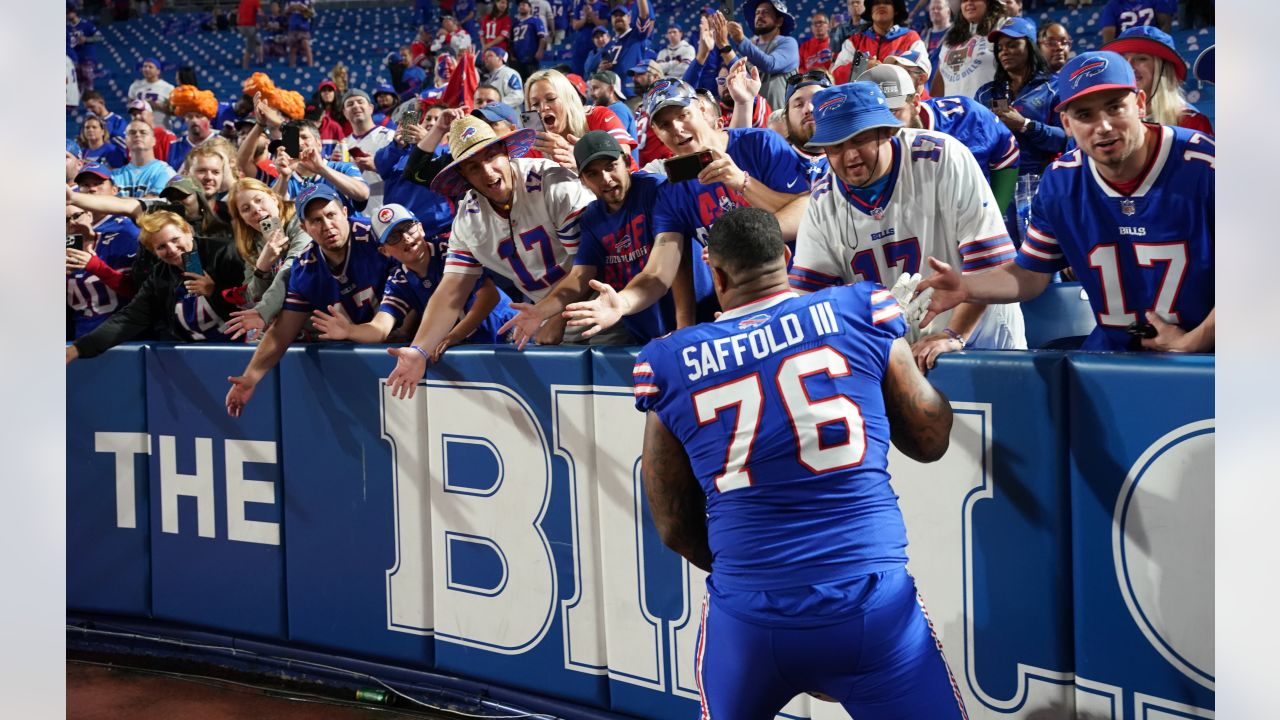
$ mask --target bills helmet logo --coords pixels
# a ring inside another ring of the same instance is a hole
[[[463,130],[459,137],[459,140],[465,140],[473,136],[477,133],[477,128],[474,126],[469,126]]]
[[[389,223],[394,215],[394,211],[389,207],[384,207],[379,210],[377,218],[380,223]]]
[[[840,94],[825,101],[815,109],[815,114],[832,111],[844,104],[847,99],[845,95]]]
[[[772,318],[767,314],[758,314],[739,321],[737,325],[738,329],[744,329],[753,327],[764,324]]]
[[[1106,71],[1109,64],[1108,60],[1104,58],[1100,58],[1086,63],[1077,69],[1070,75],[1069,80],[1071,82],[1073,89],[1078,89],[1082,81],[1087,78],[1099,75]]]

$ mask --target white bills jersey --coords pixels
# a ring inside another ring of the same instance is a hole
[[[514,194],[509,218],[501,217],[487,200],[474,190],[468,190],[457,206],[444,272],[479,276],[485,269],[510,279],[534,302],[540,301],[555,283],[569,272],[580,238],[579,221],[582,212],[596,197],[579,182],[575,174],[550,160],[521,158],[510,160],[515,173]]]
[[[1013,260],[1017,255],[992,192],[971,152],[960,142],[945,133],[903,128],[890,140],[893,156],[890,170],[882,180],[870,185],[878,194],[850,188],[832,171],[816,182],[797,237],[795,260],[789,276],[792,287],[808,293],[832,285],[871,281],[890,287],[904,273],[932,274],[924,259],[930,255],[968,274],[986,270]],[[1017,304],[989,306],[966,346],[975,349],[1024,349],[1026,345],[1022,316]],[[942,331],[950,320],[951,312],[942,314],[923,330],[912,329],[908,337],[913,342],[923,333]]]

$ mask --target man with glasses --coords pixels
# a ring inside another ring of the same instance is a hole
[[[1071,57],[1072,39],[1066,27],[1058,22],[1051,22],[1041,27],[1038,38],[1039,46],[1048,66],[1049,72],[1058,73]]]
[[[816,69],[829,69],[835,56],[830,47],[830,22],[827,15],[822,12],[816,12],[811,16],[810,25],[812,36],[799,46],[800,61],[799,70],[808,71]]]
[[[815,127],[807,148],[825,153],[832,170],[814,188],[797,238],[795,260],[790,272],[791,287],[802,292],[814,292],[833,285],[872,281],[893,288],[902,276],[931,272],[922,266],[923,258],[931,254],[963,268],[964,273],[977,273],[1012,261],[1016,253],[992,193],[969,150],[955,138],[941,133],[903,127],[877,83],[864,81],[822,89],[813,96]],[[966,304],[921,329],[911,328],[908,337],[918,366],[925,372],[941,353],[970,348],[1011,349],[1027,347],[1019,307]]]
[[[373,219],[372,230],[381,254],[398,262],[388,277],[377,314],[368,323],[354,324],[339,305],[313,311],[312,318],[322,340],[347,340],[363,343],[379,343],[406,340],[412,336],[431,296],[443,277],[447,238],[427,239],[420,221],[406,207],[392,203],[381,207]],[[510,299],[486,276],[473,290],[464,307],[465,314],[433,351],[436,360],[447,347],[467,342],[478,343],[500,343],[500,327],[515,314],[510,308]]]

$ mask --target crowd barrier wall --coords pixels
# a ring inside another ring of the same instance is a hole
[[[632,352],[614,349],[454,348],[407,401],[391,397],[383,382],[393,363],[383,348],[322,345],[293,348],[261,384],[239,420],[225,415],[226,378],[244,369],[249,348],[157,345],[129,345],[67,367],[67,613],[107,614],[319,654],[335,663],[371,663],[456,677],[600,713],[666,720],[698,715],[694,649],[705,574],[661,546],[645,503],[639,464],[644,416],[634,410],[631,393]],[[950,451],[938,463],[920,465],[893,451],[890,468],[908,526],[910,563],[972,718],[1158,720],[1213,717],[1213,358],[1093,355],[1044,351],[946,355],[929,376],[956,408]],[[779,718],[848,719],[840,706],[800,695]]]

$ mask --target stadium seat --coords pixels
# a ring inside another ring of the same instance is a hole
[[[1051,347],[1061,347],[1061,341],[1086,336],[1097,326],[1087,297],[1079,282],[1050,283],[1044,292],[1037,298],[1021,303],[1025,323],[1027,343],[1030,349],[1045,349]]]

